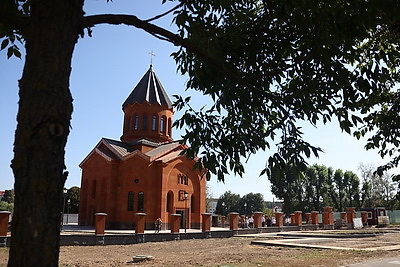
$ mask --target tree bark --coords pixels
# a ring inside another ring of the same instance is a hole
[[[64,185],[66,177],[64,159],[66,142],[69,131],[72,109],[72,99],[69,88],[69,82],[73,49],[77,40],[83,15],[83,0],[55,0],[49,1],[31,0],[31,8],[27,26],[23,29],[26,43],[26,59],[22,77],[19,83],[19,93],[20,97],[14,148],[14,158],[12,162],[12,167],[15,178],[15,207],[12,224],[12,235],[9,261],[7,266],[58,266],[60,219]]]

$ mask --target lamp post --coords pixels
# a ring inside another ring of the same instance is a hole
[[[63,207],[62,211],[61,226],[61,230],[62,230],[64,222],[65,205],[65,201],[66,195],[68,191],[65,187],[63,190]]]
[[[67,201],[67,220],[66,224],[69,224],[69,212],[70,204],[71,200],[69,198]]]
[[[184,216],[185,214],[184,222],[185,226],[184,230],[185,228],[185,232],[186,234],[187,226],[187,204],[188,196],[188,192],[185,191],[184,193],[185,209]]]
[[[225,210],[225,202],[222,202],[221,206],[222,204],[222,216],[224,216]]]
[[[244,206],[244,213],[247,217],[247,204],[245,201]]]

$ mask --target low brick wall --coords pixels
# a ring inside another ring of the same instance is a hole
[[[314,230],[318,229],[318,225],[304,225],[300,226],[269,227],[255,228],[250,228],[230,230],[223,230],[204,232],[173,233],[156,233],[134,234],[106,234],[103,236],[97,236],[93,234],[84,233],[82,234],[60,235],[60,246],[83,246],[106,245],[125,245],[149,242],[159,242],[179,240],[215,238],[227,238],[238,235],[247,234],[267,233],[274,232],[308,230]],[[5,246],[9,246],[11,237],[3,237],[0,241],[0,245]]]

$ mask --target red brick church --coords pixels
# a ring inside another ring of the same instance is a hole
[[[82,173],[79,214],[79,225],[94,225],[94,214],[100,212],[107,213],[106,225],[107,229],[133,229],[134,213],[146,213],[146,229],[154,229],[154,221],[160,217],[163,222],[163,229],[167,228],[170,214],[181,214],[181,228],[201,228],[201,215],[206,209],[206,181],[199,171],[192,171],[194,161],[188,159],[180,154],[185,147],[172,139],[172,119],[174,111],[170,100],[162,85],[151,66],[122,105],[124,115],[123,132],[120,141],[102,138],[80,165]]]

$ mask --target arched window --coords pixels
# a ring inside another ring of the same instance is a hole
[[[93,180],[92,185],[92,198],[95,198],[96,196],[96,180]]]
[[[171,126],[172,121],[170,117],[168,120],[167,131],[168,129],[168,134],[171,138],[172,134],[172,124]]]
[[[142,129],[145,130],[147,130],[147,115],[143,115]]]
[[[139,126],[139,117],[137,114],[135,117],[134,126],[134,130],[138,130]]]
[[[160,132],[166,133],[165,132],[165,117],[161,117],[160,122]]]
[[[186,175],[182,174],[178,174],[178,184],[188,185],[188,177]]]
[[[138,197],[138,211],[144,211],[144,192],[139,192]]]
[[[131,126],[131,117],[126,117],[125,120],[125,125],[124,127],[125,131],[129,131]]]
[[[157,130],[157,118],[154,114],[152,117],[152,128],[150,128],[154,131]]]
[[[195,209],[195,198],[193,194],[192,194],[190,202],[191,207],[190,205],[191,213],[194,213]]]
[[[133,211],[134,199],[134,192],[128,192],[128,196],[127,209],[129,211]]]
[[[166,208],[166,212],[172,212],[173,208],[173,192],[171,191],[170,190],[167,194]]]

